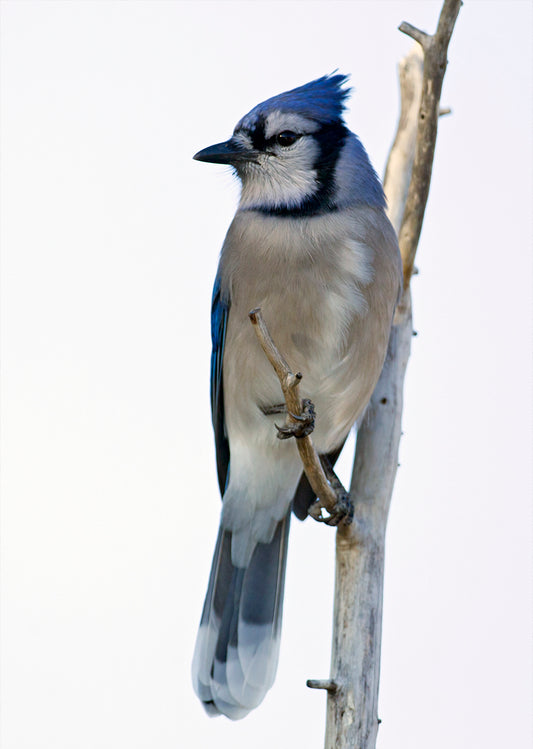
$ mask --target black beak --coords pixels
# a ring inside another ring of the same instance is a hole
[[[228,141],[210,146],[200,151],[193,156],[193,159],[204,162],[224,164],[234,165],[238,161],[250,160],[245,151],[241,145],[230,139]]]

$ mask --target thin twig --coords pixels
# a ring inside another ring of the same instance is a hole
[[[302,377],[301,373],[293,374],[287,362],[277,348],[268,330],[260,309],[258,308],[251,311],[249,315],[258,339],[268,359],[278,376],[287,407],[287,422],[289,426],[297,426],[303,413],[302,404],[299,392],[299,384]],[[297,445],[304,469],[310,484],[318,499],[313,506],[312,516],[316,519],[321,519],[321,511],[324,507],[330,514],[334,513],[338,503],[338,497],[327,478],[310,436],[308,435],[296,439]]]
[[[416,41],[425,49],[427,45],[429,45],[432,37],[425,32],[413,26],[407,22],[402,22],[398,28],[402,32],[408,35]]]
[[[330,693],[334,694],[338,691],[339,687],[337,683],[330,679],[309,679],[305,682],[307,687],[313,689],[321,689],[325,690]]]

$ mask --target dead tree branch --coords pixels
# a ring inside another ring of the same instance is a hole
[[[298,428],[304,416],[304,407],[299,392],[299,384],[302,377],[301,373],[293,374],[287,362],[277,348],[262,317],[261,310],[258,308],[248,313],[259,341],[265,354],[278,376],[287,407],[287,429]],[[341,485],[336,492],[328,479],[309,435],[303,435],[296,440],[297,445],[307,478],[318,499],[308,511],[316,520],[322,520],[322,508],[326,509],[334,517],[342,497],[337,492],[347,494]]]
[[[389,160],[384,187],[389,200],[389,212],[396,229],[400,223],[399,240],[404,268],[404,290],[391,333],[385,365],[358,433],[351,492],[357,523],[357,533],[351,526],[339,525],[336,542],[336,572],[331,675],[327,683],[336,685],[336,690],[328,689],[325,749],[374,749],[378,728],[378,697],[381,641],[385,530],[397,467],[403,403],[403,383],[409,355],[412,333],[410,283],[428,195],[436,140],[440,96],[447,60],[447,49],[462,0],[445,0],[435,35],[431,36],[407,24],[399,27],[422,44],[424,58],[420,106],[407,102],[408,97],[415,97],[420,75],[419,67],[413,62],[406,80],[405,76],[410,57],[403,61],[404,81],[400,75],[404,120],[400,119],[398,132]]]
[[[447,65],[447,52],[449,43],[462,2],[458,0],[445,0],[440,16],[436,33],[432,36],[422,32],[405,22],[400,25],[399,30],[415,39],[422,46],[424,58],[424,70],[419,115],[419,124],[411,178],[403,217],[399,233],[399,241],[404,271],[404,290],[399,312],[407,315],[407,306],[409,302],[409,285],[423,222],[424,214],[429,192],[437,132],[442,85]]]

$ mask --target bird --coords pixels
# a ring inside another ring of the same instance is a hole
[[[218,535],[192,663],[193,686],[207,713],[239,720],[259,705],[273,684],[279,656],[285,574],[291,511],[302,520],[316,498],[304,474],[295,439],[278,440],[275,425],[285,410],[279,381],[264,355],[248,316],[251,309],[260,308],[273,340],[294,371],[302,372],[301,392],[316,408],[312,440],[324,463],[333,466],[352,427],[361,420],[383,366],[394,313],[402,283],[401,262],[396,234],[386,215],[386,201],[381,183],[359,138],[345,125],[344,114],[349,93],[348,76],[335,72],[261,102],[238,122],[230,139],[199,151],[194,160],[231,166],[241,185],[240,201],[222,246],[212,297],[211,407],[222,505]]]

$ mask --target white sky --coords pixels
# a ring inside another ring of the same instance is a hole
[[[190,160],[198,149],[228,137],[238,119],[259,101],[336,69],[350,73],[355,90],[347,117],[381,173],[399,112],[395,64],[412,43],[395,29],[403,19],[433,32],[441,2],[59,2],[4,1],[1,5],[2,286],[2,648],[2,749],[126,749],[322,747],[326,695],[305,688],[305,680],[329,675],[334,532],[311,523],[293,523],[280,665],[276,684],[261,707],[240,723],[208,719],[191,691],[189,667],[212,554],[219,510],[208,396],[210,294],[220,247],[236,203],[237,188],[227,169]],[[388,530],[379,749],[514,749],[531,746],[531,574],[532,80],[532,3],[466,1],[456,26],[442,100],[454,113],[441,121],[431,192],[413,286],[416,329],[407,381],[401,460]]]

